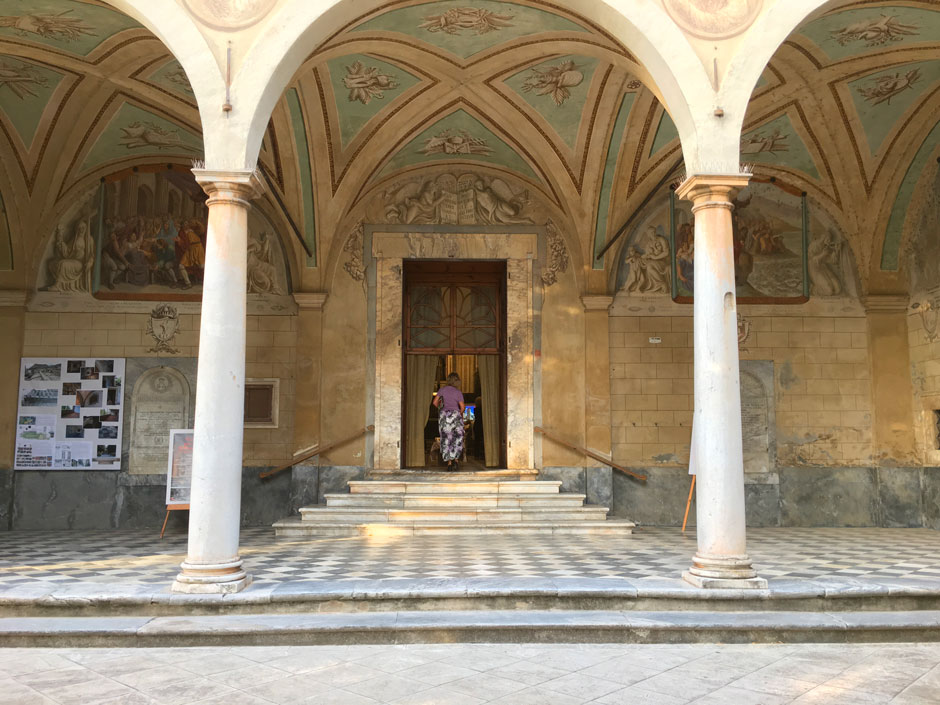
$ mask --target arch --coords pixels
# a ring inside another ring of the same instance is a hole
[[[267,124],[276,104],[302,64],[312,51],[355,18],[383,6],[383,0],[285,0],[266,21],[266,25],[244,58],[231,86],[236,105],[227,122],[227,130],[216,132],[205,131],[207,162],[214,168],[239,168],[255,163]],[[605,29],[636,56],[648,74],[651,85],[669,111],[677,127],[690,170],[724,168],[737,172],[737,133],[702,145],[695,135],[717,120],[713,115],[714,92],[703,65],[685,36],[658,5],[621,0],[582,0],[577,9],[580,15]],[[663,53],[658,47],[668,47],[668,53]],[[248,106],[246,111],[239,110],[238,105]]]
[[[143,215],[153,215],[154,211],[154,198],[153,193],[149,187],[145,185],[140,185],[137,190],[137,212]]]
[[[206,38],[196,25],[192,17],[177,2],[164,2],[156,3],[151,0],[105,0],[105,2],[136,20],[158,38],[180,64],[188,77],[199,77],[196,81],[190,80],[191,85],[199,111],[204,135],[225,129],[226,121],[222,107],[226,99],[226,88],[223,68]]]

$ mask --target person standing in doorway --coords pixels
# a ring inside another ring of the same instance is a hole
[[[457,373],[450,373],[446,379],[447,385],[440,389],[434,402],[439,410],[439,424],[441,455],[448,471],[457,471],[457,459],[463,454],[465,433],[463,420],[464,404],[463,395],[460,389],[461,380]]]

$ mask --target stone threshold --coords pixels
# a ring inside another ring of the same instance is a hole
[[[509,610],[501,611],[448,611],[267,615],[230,615],[171,617],[142,617],[0,618],[0,646],[115,647],[433,643],[524,643],[528,642],[583,643],[698,643],[915,642],[940,641],[940,610],[887,612],[856,611],[833,614],[810,612],[737,612],[549,611]]]

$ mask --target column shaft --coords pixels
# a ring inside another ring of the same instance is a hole
[[[251,583],[238,554],[243,444],[247,270],[247,243],[249,200],[260,191],[257,181],[251,172],[210,172],[196,171],[197,179],[209,195],[208,231],[204,272],[197,379],[188,553],[172,589],[179,592],[236,592]]]
[[[693,176],[681,185],[677,195],[693,201],[695,217],[694,266],[694,391],[693,468],[696,473],[697,549],[692,566],[683,577],[698,587],[766,587],[766,581],[757,578],[746,552],[745,511],[737,322],[732,235],[732,199],[735,192],[747,184],[748,176]]]

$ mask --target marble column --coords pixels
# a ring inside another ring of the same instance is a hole
[[[261,193],[260,183],[253,171],[223,172],[193,169],[196,178],[208,195],[208,230],[204,274],[198,361],[188,551],[172,589],[176,592],[195,593],[229,593],[241,590],[252,582],[238,554],[243,442],[246,318],[248,212],[251,199]]]
[[[677,190],[677,196],[692,201],[695,216],[694,249],[694,419],[692,457],[696,480],[697,552],[683,578],[698,588],[766,588],[767,581],[758,577],[746,552],[745,508],[739,366],[732,227],[733,196],[750,180],[747,175],[696,175],[688,178]]]

